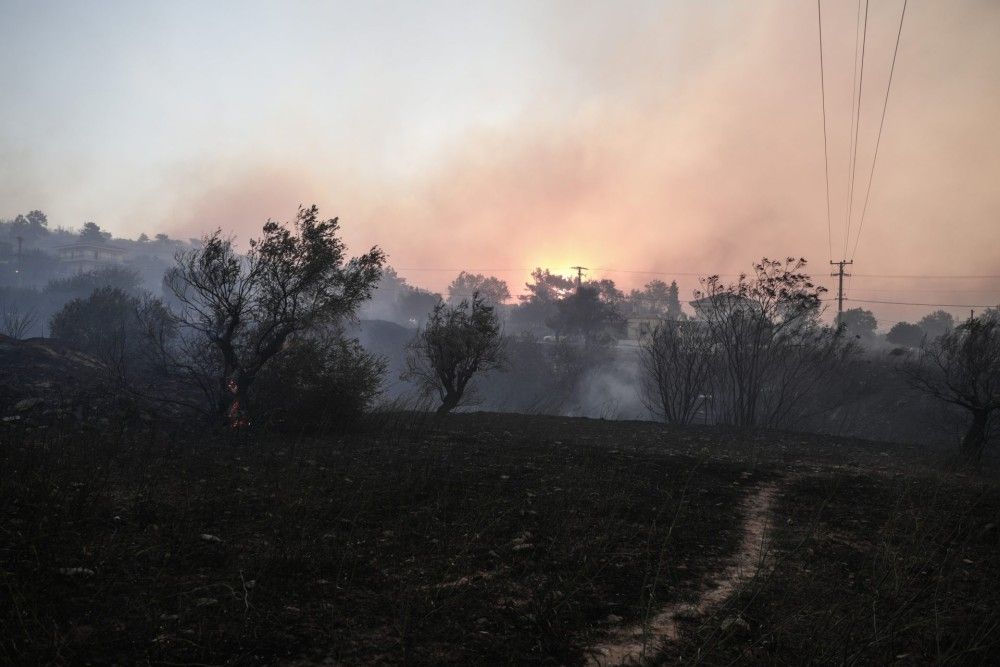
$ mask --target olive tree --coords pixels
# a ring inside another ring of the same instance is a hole
[[[908,379],[915,388],[935,398],[963,409],[969,413],[970,422],[961,444],[961,455],[969,462],[978,464],[989,438],[991,417],[1000,407],[1000,312],[991,310],[977,318],[972,318],[927,344],[921,353],[904,369]]]
[[[498,318],[493,307],[487,304],[478,293],[474,293],[471,300],[464,300],[454,307],[440,301],[431,312],[425,325],[408,347],[406,370],[401,379],[414,381],[425,396],[438,396],[442,402],[436,412],[442,416],[472,397],[470,383],[476,376],[505,367],[505,341]]]
[[[181,342],[173,357],[174,367],[196,383],[211,401],[214,413],[234,424],[247,420],[249,390],[264,367],[291,339],[354,316],[379,279],[385,255],[376,246],[362,256],[346,260],[346,248],[339,236],[339,219],[320,219],[317,207],[300,208],[293,223],[265,222],[261,237],[251,240],[246,254],[239,254],[231,239],[223,237],[220,229],[203,239],[201,246],[178,253],[164,283],[176,299]]]

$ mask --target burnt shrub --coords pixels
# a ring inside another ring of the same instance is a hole
[[[254,385],[252,400],[264,423],[272,429],[316,432],[345,429],[356,424],[380,393],[386,364],[383,359],[366,351],[357,340],[346,336],[340,330],[295,338],[265,366]]]

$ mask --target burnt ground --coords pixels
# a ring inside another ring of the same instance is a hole
[[[767,566],[718,606],[679,620],[679,636],[652,653],[657,661],[740,662],[986,662],[997,646],[1000,617],[1000,492],[992,474],[950,472],[942,456],[913,447],[794,434],[667,428],[656,424],[494,414],[456,415],[438,423],[414,414],[379,415],[359,433],[321,438],[266,436],[234,442],[142,424],[119,429],[40,428],[8,423],[0,434],[0,661],[11,663],[173,664],[584,663],[591,647],[679,602],[694,601],[740,549],[745,497],[767,484],[775,487]]]

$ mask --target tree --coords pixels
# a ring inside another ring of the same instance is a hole
[[[158,338],[169,337],[173,324],[172,317],[160,302],[145,295],[137,296],[118,288],[105,286],[95,289],[87,298],[76,298],[68,302],[51,318],[50,329],[52,337],[63,341],[99,359],[121,384],[135,380],[137,372],[148,368],[155,355],[151,346],[152,330]]]
[[[20,214],[10,221],[12,236],[20,237],[26,240],[35,240],[48,234],[48,220],[46,214],[39,210],[33,210],[26,214]]]
[[[842,312],[840,320],[840,325],[844,334],[851,338],[866,340],[873,340],[877,326],[877,321],[874,315],[871,311],[860,308],[852,308]]]
[[[920,326],[906,322],[898,322],[892,326],[886,337],[887,341],[894,344],[909,347],[918,347],[923,343],[925,336],[925,332]]]
[[[79,236],[81,241],[93,243],[103,243],[111,239],[111,234],[102,230],[100,226],[93,222],[85,222],[80,232]]]
[[[938,310],[925,316],[917,323],[928,339],[932,341],[937,338],[953,330],[955,326],[954,317],[948,312],[942,310]]]
[[[679,291],[675,280],[669,286],[662,280],[653,280],[646,284],[642,290],[632,290],[628,297],[630,310],[633,316],[648,318],[665,318],[675,320],[681,317],[682,311],[679,299]]]
[[[643,374],[643,396],[648,408],[667,422],[677,424],[689,424],[695,416],[700,405],[704,407],[705,398],[710,393],[717,360],[709,330],[695,323],[668,320],[660,323],[640,344],[640,364]]]
[[[736,283],[723,284],[717,275],[701,279],[701,289],[695,291],[695,307],[702,326],[706,328],[719,359],[719,370],[713,391],[713,405],[725,422],[744,427],[766,426],[773,427],[786,423],[796,407],[835,366],[835,362],[852,349],[840,342],[831,330],[819,325],[821,298],[827,289],[814,284],[804,270],[807,260],[788,258],[783,261],[763,258],[754,268],[753,276],[740,275]]]
[[[518,297],[522,303],[534,302],[547,303],[553,303],[573,292],[576,285],[575,281],[566,277],[551,273],[549,269],[536,268],[531,274],[533,281],[525,285],[527,293]]]
[[[220,230],[204,238],[202,246],[177,253],[175,265],[164,279],[179,305],[178,321],[185,338],[186,361],[175,359],[175,367],[191,376],[214,404],[214,411],[233,425],[245,423],[249,415],[248,392],[260,372],[290,340],[352,317],[378,282],[385,255],[376,246],[364,255],[345,261],[345,245],[338,236],[339,219],[320,220],[317,206],[300,208],[293,224],[266,221],[261,237],[250,241],[247,255],[239,256],[230,239],[223,239]]]
[[[602,290],[601,284],[583,283],[575,291],[556,302],[556,313],[546,321],[547,325],[555,331],[557,336],[570,335],[580,335],[586,344],[602,343],[610,341],[614,334],[619,332],[624,321],[614,302],[606,299],[607,290]]]
[[[912,385],[930,396],[964,409],[970,413],[970,423],[961,443],[961,455],[969,462],[978,463],[989,437],[990,418],[1000,407],[1000,313],[992,310],[977,318],[971,318],[951,331],[930,342],[919,357],[904,369]]]
[[[440,415],[447,413],[472,397],[470,382],[479,375],[505,367],[505,341],[494,308],[486,303],[477,293],[469,300],[464,300],[454,307],[440,301],[431,313],[423,330],[418,333],[408,348],[407,368],[400,379],[415,381],[425,396],[437,395],[442,401],[436,412]]]
[[[448,300],[450,304],[455,305],[468,298],[477,292],[486,304],[493,306],[502,304],[510,298],[509,288],[506,282],[492,276],[487,277],[481,274],[472,274],[463,270],[448,287]]]
[[[145,244],[150,242],[150,240],[147,234],[146,233],[142,233],[137,237],[137,242],[141,244]]]
[[[164,244],[170,241],[170,239],[168,235],[164,233],[157,233],[154,238],[158,243]]]
[[[575,280],[551,273],[549,269],[536,268],[532,273],[532,282],[525,284],[526,293],[518,296],[518,305],[510,311],[509,321],[512,325],[538,334],[542,333],[556,314],[557,302],[574,291],[576,286]]]

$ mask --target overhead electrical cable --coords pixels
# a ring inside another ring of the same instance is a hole
[[[885,120],[887,106],[890,94],[893,77],[907,5],[907,0],[904,0],[901,12],[897,34],[884,101],[879,128],[877,135],[871,168],[866,189],[866,193],[864,203],[859,221],[859,225],[856,240],[851,255],[852,260],[856,253],[867,211],[870,198],[872,181],[877,159],[880,142]]]
[[[869,2],[865,0],[865,7],[864,20],[861,43],[860,73],[857,84],[857,105],[851,110],[854,115],[853,126],[853,136],[849,172],[846,229],[844,239],[843,257],[847,256],[853,211],[854,186],[856,178],[857,154],[863,94],[863,86],[867,37],[867,29]],[[857,51],[854,56],[857,58]]]
[[[829,168],[828,145],[825,93],[825,81],[824,66],[821,0],[817,0],[818,25],[819,29],[819,59],[821,79],[821,96],[823,129],[824,151],[824,160],[826,187],[826,205],[828,229],[828,236],[829,258],[832,263],[832,232],[831,213]]]
[[[965,304],[943,303],[927,303],[905,302],[882,300],[860,299],[848,298],[844,297],[845,301],[861,303],[912,306],[939,307],[985,308],[996,308],[999,304]]]

